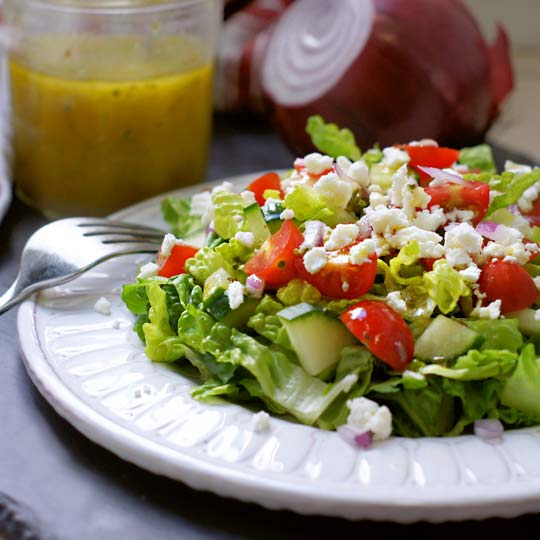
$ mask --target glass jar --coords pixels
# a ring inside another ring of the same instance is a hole
[[[222,0],[4,0],[4,10],[9,47],[9,65],[12,109],[12,175],[17,193],[21,199],[53,218],[71,215],[103,215],[151,196],[201,181],[204,176],[211,132],[213,63],[222,11]]]

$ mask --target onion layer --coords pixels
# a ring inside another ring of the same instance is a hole
[[[474,18],[460,0],[315,0],[297,0],[282,16],[273,33],[263,66],[263,87],[273,103],[277,124],[286,141],[295,153],[302,155],[313,148],[304,128],[309,115],[320,114],[327,120],[352,129],[360,146],[365,149],[377,142],[384,146],[425,138],[432,138],[447,146],[460,147],[478,142],[498,113],[499,105],[511,89],[513,82],[507,39],[501,26],[495,45],[491,48],[485,42]]]

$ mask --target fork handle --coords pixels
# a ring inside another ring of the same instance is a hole
[[[32,293],[27,293],[25,289],[21,291],[17,291],[17,281],[15,281],[10,287],[0,298],[0,314],[2,314],[9,309],[29,296]]]

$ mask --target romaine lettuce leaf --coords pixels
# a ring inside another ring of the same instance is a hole
[[[460,298],[469,296],[471,292],[465,281],[458,271],[451,267],[445,259],[441,259],[434,262],[433,270],[424,274],[424,282],[429,295],[437,305],[440,310],[443,314],[447,314],[451,312],[455,309]]]
[[[306,129],[307,133],[310,135],[314,146],[324,154],[334,157],[345,156],[354,161],[359,160],[363,154],[356,144],[355,138],[352,132],[348,129],[339,129],[337,125],[332,123],[326,123],[321,116],[317,115],[309,117]]]
[[[491,148],[488,144],[482,144],[472,147],[466,148],[462,148],[459,154],[459,163],[466,165],[471,169],[477,169],[483,172],[492,173],[496,173],[497,171]]]
[[[515,319],[500,319],[496,320],[464,320],[465,324],[480,335],[483,341],[479,348],[481,350],[491,349],[492,350],[507,350],[511,352],[516,352],[520,350],[523,345],[523,337],[518,327],[520,323]]]
[[[307,186],[298,184],[286,196],[283,203],[284,208],[292,210],[296,218],[301,221],[314,220],[322,221],[326,223],[334,217],[334,212],[328,208],[327,203],[319,193]]]
[[[219,236],[225,239],[230,239],[239,231],[243,220],[243,210],[246,204],[242,197],[238,194],[219,189],[212,192],[212,201],[214,205],[214,230]]]
[[[298,278],[295,278],[289,282],[286,286],[280,288],[277,292],[277,297],[283,305],[290,306],[305,302],[314,305],[320,301],[322,297],[318,289]]]

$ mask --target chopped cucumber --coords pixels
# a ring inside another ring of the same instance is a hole
[[[245,327],[249,318],[254,314],[260,300],[252,298],[246,298],[242,304],[236,309],[231,309],[228,296],[225,289],[221,288],[214,289],[211,295],[206,298],[203,302],[203,306],[206,312],[215,319],[229,326],[241,329]]]
[[[518,320],[518,327],[521,332],[526,335],[531,336],[540,336],[540,320],[536,319],[536,310],[530,308],[526,308],[515,312],[504,314],[509,318],[514,318]]]
[[[245,232],[250,232],[254,235],[255,241],[255,246],[259,247],[271,234],[270,230],[266,222],[262,211],[258,204],[254,203],[245,208],[244,209],[244,217],[242,229]]]
[[[453,319],[439,315],[430,324],[417,340],[415,344],[415,357],[424,361],[432,361],[435,359],[450,360],[463,354],[472,347],[479,338],[479,334],[462,324]]]
[[[217,291],[225,291],[233,280],[233,279],[225,269],[221,268],[210,275],[207,279],[204,284],[203,301],[205,301],[213,295]]]
[[[281,218],[281,214],[285,209],[280,202],[274,202],[268,203],[268,201],[262,209],[266,223],[269,229],[272,234],[276,232],[280,229],[283,222]]]
[[[278,314],[287,332],[292,345],[302,366],[307,373],[315,376],[324,372],[338,363],[341,351],[345,346],[357,343],[355,338],[339,320],[307,303],[301,303],[282,310]]]

